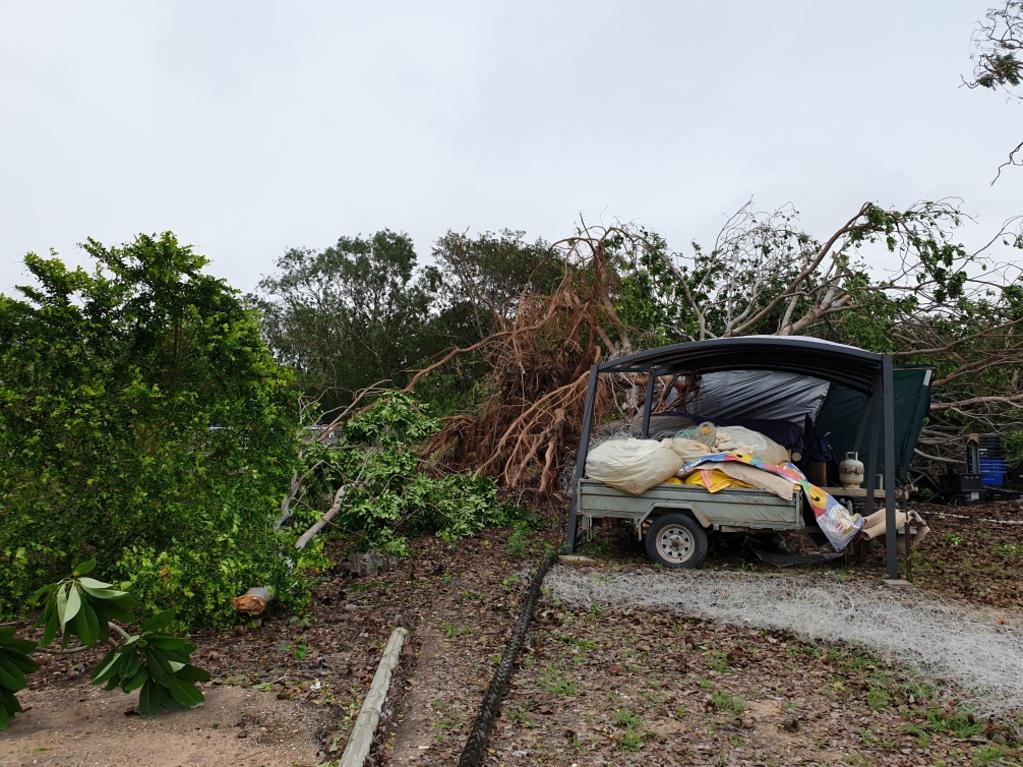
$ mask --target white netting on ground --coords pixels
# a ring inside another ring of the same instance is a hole
[[[560,566],[551,570],[545,584],[557,598],[575,606],[629,604],[737,625],[787,630],[808,639],[860,643],[887,659],[911,667],[938,683],[947,678],[972,703],[978,713],[989,717],[1023,710],[1023,627],[1004,625],[977,611],[931,598],[911,590],[901,590],[870,583],[843,583],[809,577],[703,571],[643,572],[609,572]]]

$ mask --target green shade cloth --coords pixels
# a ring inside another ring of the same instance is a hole
[[[830,432],[828,439],[840,462],[848,451],[857,451],[866,465],[872,424],[866,423],[868,398],[862,393],[841,385],[832,384],[815,424],[815,436],[822,436]],[[899,482],[905,482],[912,461],[919,434],[929,409],[931,370],[918,368],[895,368],[894,383],[896,462],[896,477]],[[879,439],[879,450],[877,460],[878,473],[883,469],[883,439]]]

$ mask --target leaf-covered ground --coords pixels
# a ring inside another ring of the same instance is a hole
[[[919,587],[973,603],[1002,608],[1023,609],[1023,506],[1013,501],[961,506],[916,505],[932,527],[932,534],[913,558],[913,582]]]
[[[872,765],[1013,764],[1022,757],[1008,732],[943,705],[931,687],[851,647],[814,645],[779,632],[740,629],[654,612],[623,609],[582,612],[547,603],[540,614],[531,648],[522,661],[491,744],[490,765],[802,765],[825,764]]]
[[[490,744],[490,765],[770,764],[1000,765],[1023,764],[1007,723],[976,722],[922,682],[850,647],[808,644],[784,633],[730,628],[655,611],[614,608],[600,613],[568,608],[548,598],[543,601]],[[454,765],[524,597],[530,568],[540,558],[545,541],[556,541],[561,531],[553,524],[549,532],[530,537],[499,531],[451,545],[427,538],[414,543],[414,556],[394,562],[377,574],[352,575],[342,566],[325,578],[304,616],[269,616],[259,624],[232,632],[199,636],[195,660],[215,675],[211,687],[246,687],[276,701],[306,708],[323,724],[316,759],[328,764],[339,757],[392,627],[402,624],[411,630],[371,761],[379,765]],[[1023,516],[1011,505],[976,507],[926,507],[927,511],[970,515],[969,519],[928,514],[933,533],[914,557],[914,579],[919,586],[952,598],[1000,608],[1013,620],[1020,619],[1019,526],[981,525],[976,518]],[[72,708],[92,658],[89,652],[47,656],[43,670],[32,678],[33,694],[65,693],[62,704]],[[618,537],[590,548],[609,564],[650,567],[635,544]],[[829,567],[828,577],[881,577],[880,559],[875,557],[848,570],[842,562]],[[712,558],[708,567],[751,570],[762,567],[729,555]],[[18,722],[0,740],[0,763],[6,742],[18,733]],[[119,703],[129,710],[134,700],[121,695]],[[246,734],[258,744],[259,730]]]

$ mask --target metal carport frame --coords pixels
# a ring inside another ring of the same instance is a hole
[[[582,429],[573,478],[573,494],[566,535],[568,547],[574,551],[577,537],[578,487],[583,475],[589,446],[598,376],[604,373],[644,373],[648,375],[642,434],[648,435],[655,377],[687,373],[697,374],[733,370],[765,370],[795,372],[843,385],[867,394],[865,420],[873,421],[866,470],[866,511],[873,513],[879,439],[883,433],[884,485],[886,520],[886,565],[889,579],[898,579],[895,515],[895,446],[893,362],[891,356],[867,351],[859,348],[806,337],[745,336],[678,344],[636,353],[591,366],[584,409]]]

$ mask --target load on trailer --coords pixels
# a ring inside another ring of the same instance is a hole
[[[837,551],[855,538],[885,536],[889,578],[897,578],[896,535],[906,516],[896,511],[896,482],[905,479],[929,401],[930,370],[895,369],[890,356],[812,338],[752,336],[679,344],[614,359],[591,367],[567,536],[569,546],[599,518],[631,521],[652,559],[672,568],[698,565],[707,552],[708,534],[754,530],[794,530],[820,528]],[[627,438],[590,445],[594,404],[602,374],[635,373],[646,375],[646,401]],[[883,501],[883,512],[874,514],[876,502]],[[836,455],[847,456],[840,467]]]

